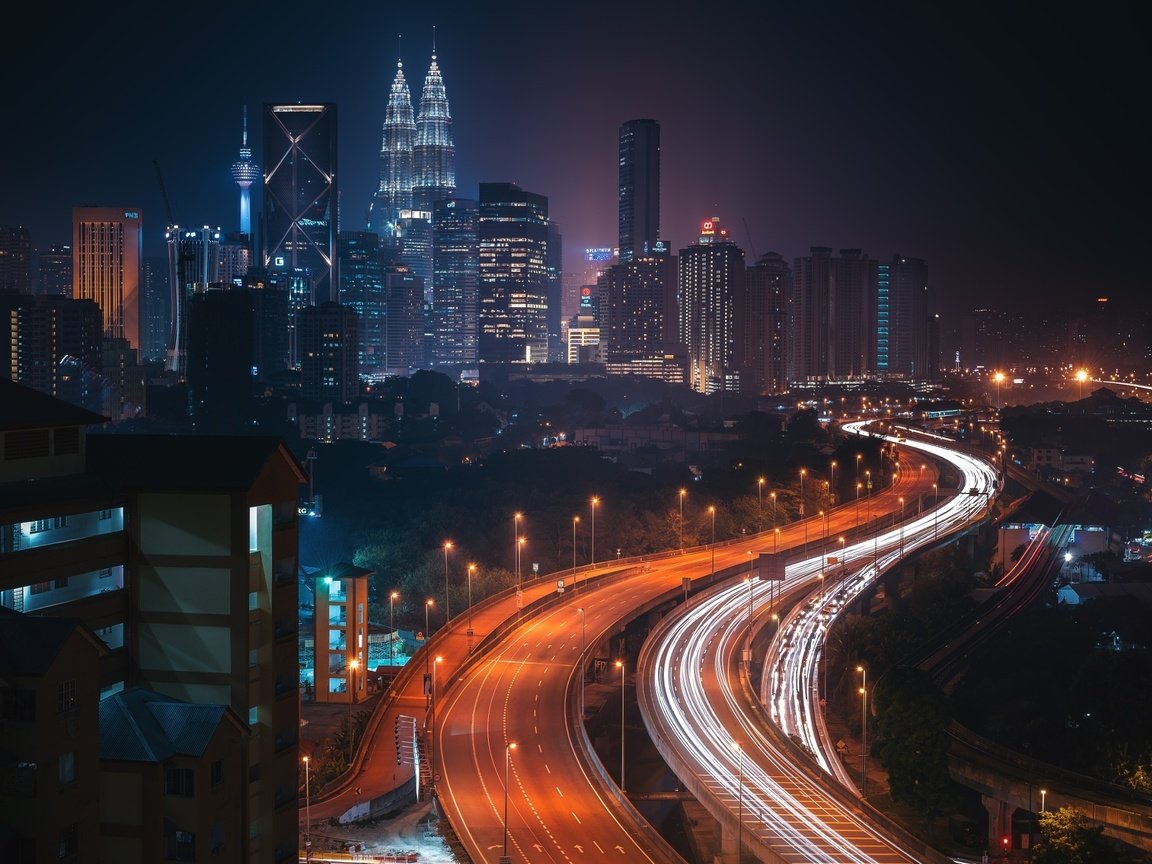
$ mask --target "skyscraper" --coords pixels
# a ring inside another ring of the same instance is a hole
[[[480,183],[478,236],[479,248],[479,358],[481,362],[544,362],[548,355],[547,286],[548,199],[544,196],[524,191],[513,183]]]
[[[424,364],[424,281],[403,264],[395,264],[387,267],[385,272],[384,287],[386,308],[385,317],[385,372],[390,375],[407,377]]]
[[[32,253],[30,235],[28,229],[22,226],[14,226],[0,225],[0,294],[31,294],[31,267]]]
[[[252,152],[247,143],[247,107],[245,104],[243,112],[243,120],[242,143],[238,159],[231,167],[232,178],[240,190],[240,232],[248,237],[250,244],[252,238],[250,188],[253,183],[260,179],[261,174],[259,165],[252,161]]]
[[[380,171],[378,187],[370,205],[367,220],[367,229],[385,238],[395,237],[400,211],[412,209],[413,163],[413,151],[416,135],[416,127],[409,89],[403,73],[402,61],[398,60],[396,73],[391,88],[383,126],[383,138],[380,153]]]
[[[74,207],[73,212],[73,296],[77,299],[93,299],[102,311],[105,337],[127,339],[134,348],[140,346],[139,313],[139,292],[142,255],[142,217],[139,208],[93,207]]]
[[[739,389],[734,314],[745,276],[744,252],[730,238],[716,217],[702,221],[699,242],[680,250],[677,263],[677,291],[679,315],[679,338],[687,350],[689,366],[689,385],[698,392],[709,393]]]
[[[166,236],[168,251],[169,272],[168,277],[171,290],[171,327],[165,367],[183,381],[186,372],[188,329],[188,305],[193,294],[205,291],[209,284],[219,281],[221,237],[219,229],[203,228],[196,230],[185,230],[175,226],[169,226]]]
[[[665,253],[659,256],[647,255],[611,266],[602,273],[597,284],[600,299],[598,313],[602,354],[606,362],[624,362],[661,357],[667,345],[666,334],[669,289],[675,286],[674,259]]]
[[[791,335],[787,375],[790,383],[851,380],[876,374],[878,261],[869,258],[857,249],[842,249],[839,257],[833,257],[830,247],[812,247],[810,256],[795,258],[789,306],[789,331]]]
[[[317,402],[345,403],[353,400],[359,393],[358,360],[358,328],[357,315],[353,309],[333,302],[325,302],[301,311],[298,324],[301,344],[301,394],[303,399]]]
[[[369,378],[384,374],[386,341],[384,329],[386,312],[384,285],[385,261],[380,237],[372,231],[348,231],[340,233],[339,248],[341,290],[341,304],[354,310],[359,318],[358,363],[359,375]]]
[[[38,285],[37,294],[72,297],[73,283],[72,269],[73,263],[72,247],[66,244],[53,244],[46,250],[41,250],[36,254],[37,262]]]
[[[335,272],[337,226],[337,109],[333,103],[301,104],[268,103],[264,107],[264,129],[263,136],[265,175],[263,209],[263,266],[285,267],[310,271],[317,301],[335,300],[338,292],[338,280]]]
[[[448,100],[433,45],[431,63],[424,82],[416,124],[416,138],[413,150],[414,170],[412,189],[413,209],[431,213],[436,202],[454,196],[456,187],[455,172],[455,150],[451,133],[451,120]]]
[[[744,288],[737,312],[736,319],[741,372],[741,388],[743,392],[755,394],[774,394],[786,390],[785,363],[785,334],[787,298],[791,283],[791,272],[787,263],[779,253],[769,252],[764,254],[746,271]]]
[[[878,263],[877,302],[877,342],[876,371],[878,375],[922,381],[934,378],[938,370],[938,359],[933,348],[935,327],[931,298],[929,291],[927,265],[924,260],[895,254],[890,263]]]
[[[660,129],[658,123],[651,119],[629,120],[621,125],[619,132],[619,183],[618,190],[619,258],[622,263],[654,252],[660,233]]]
[[[433,220],[434,289],[432,306],[435,356],[434,361],[437,366],[471,366],[477,363],[478,204],[475,199],[449,198],[438,201],[435,205]]]

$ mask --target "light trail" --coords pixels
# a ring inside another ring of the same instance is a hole
[[[751,586],[742,578],[702,597],[667,618],[645,644],[639,688],[641,709],[653,738],[685,785],[697,785],[696,795],[744,818],[740,835],[781,862],[924,862],[925,849],[904,849],[816,776],[808,776],[750,715],[732,672],[746,638],[748,615],[754,617],[773,601],[773,583],[755,580]],[[761,688],[769,717],[783,733],[810,750],[824,774],[848,788],[855,788],[830,747],[819,706],[817,677],[827,627],[838,612],[905,553],[929,545],[979,519],[998,485],[996,471],[986,460],[923,440],[904,440],[900,447],[918,450],[951,464],[961,476],[960,490],[900,526],[880,531],[840,550],[835,575],[820,566],[827,551],[787,565],[781,594],[808,587],[814,590],[785,617],[766,657]],[[850,433],[861,432],[866,424],[846,424]]]

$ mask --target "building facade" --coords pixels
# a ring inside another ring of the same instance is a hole
[[[736,319],[738,327],[742,392],[754,394],[778,394],[786,390],[785,360],[787,299],[791,283],[791,271],[783,257],[774,251],[761,256],[745,273],[745,287]]]
[[[72,212],[73,298],[94,300],[102,311],[104,332],[108,338],[126,338],[134,347],[140,347],[140,287],[143,231],[141,211],[137,208],[95,207],[75,207]]]
[[[625,122],[619,129],[618,246],[620,262],[626,262],[635,257],[644,257],[655,253],[660,234],[660,126],[653,119],[637,119]]]
[[[687,352],[689,387],[701,393],[739,390],[739,370],[737,360],[735,314],[744,283],[745,268],[744,253],[730,238],[716,217],[702,221],[698,242],[681,250],[677,260],[678,335]]]
[[[301,395],[303,399],[321,403],[328,401],[344,403],[355,399],[359,394],[359,355],[358,316],[353,308],[328,301],[301,311],[298,324],[301,344]]]
[[[478,336],[479,361],[484,362],[517,363],[544,362],[548,355],[547,294],[549,282],[547,270],[548,200],[545,196],[525,191],[513,183],[481,183],[479,199],[478,248],[478,289],[479,293]]]
[[[338,300],[338,275],[335,271],[338,209],[338,191],[337,106],[332,103],[301,104],[271,103],[264,106],[263,142],[265,171],[263,193],[263,265],[310,271],[314,296],[318,302]]]
[[[433,214],[433,276],[432,321],[434,356],[432,360],[435,366],[448,367],[475,366],[478,360],[477,349],[478,223],[478,204],[475,199],[447,198],[436,202]]]

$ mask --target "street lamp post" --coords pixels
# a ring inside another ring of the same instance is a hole
[[[394,616],[394,607],[395,601],[399,596],[398,592],[392,591],[389,596],[390,633],[389,644],[389,666],[390,675],[394,670],[394,653],[393,648],[395,639]]]
[[[686,489],[682,488],[679,491],[679,541],[680,551],[683,552],[684,546],[684,513],[683,515],[684,500],[686,493]]]
[[[742,848],[743,810],[742,804],[743,802],[743,778],[742,769],[743,765],[742,752],[742,748],[738,742],[733,742],[732,746],[736,753],[738,772],[738,840],[736,856],[738,862],[741,858]]]
[[[993,374],[993,379],[996,385],[996,405],[998,409],[1001,407],[1000,390],[1001,384],[1005,377],[1003,373],[998,371]]]
[[[428,598],[425,602],[425,618],[426,624],[424,633],[425,645],[429,644],[430,638],[429,610],[433,604],[434,606],[434,599]],[[427,655],[427,651],[425,651],[426,657],[426,673],[429,672],[430,657]]]
[[[430,715],[430,745],[431,755],[430,760],[432,791],[435,792],[435,788],[438,778],[436,770],[436,710],[437,668],[444,658],[438,655],[432,667],[432,681]]]
[[[520,536],[517,541],[516,556],[516,566],[517,592],[521,589],[522,576],[521,575],[521,568],[522,550],[526,540],[525,536]]]
[[[758,532],[762,532],[763,528],[762,521],[762,515],[763,489],[765,481],[765,477],[759,477],[757,482],[758,488]]]
[[[716,509],[714,505],[710,505],[708,509],[711,516],[711,542],[710,546],[711,550],[711,573],[715,574],[715,519]]]
[[[899,501],[901,508],[899,535],[899,552],[902,557],[903,554],[903,536],[904,526],[903,524],[905,516],[905,499],[900,496]]]
[[[351,766],[354,758],[355,737],[353,733],[353,728],[352,707],[356,700],[356,687],[355,674],[359,664],[359,659],[353,658],[348,662],[349,678],[349,695],[347,719],[348,725],[348,765]]]
[[[621,677],[621,761],[620,765],[621,769],[620,774],[621,780],[620,784],[622,793],[626,791],[625,780],[625,665],[623,660],[616,660],[616,666],[620,669]]]
[[[934,498],[934,539],[938,534],[938,484],[933,482]]]
[[[805,514],[804,479],[806,475],[806,468],[800,468],[800,489],[799,512],[800,519],[804,519]]]
[[[835,487],[835,470],[837,466],[837,462],[833,459],[830,463],[830,468],[829,491],[830,505],[835,506],[836,500]]]
[[[473,563],[469,563],[467,569],[468,612],[468,635],[472,636],[472,578],[476,570],[476,565]]]
[[[1085,381],[1088,380],[1089,375],[1086,369],[1081,369],[1076,372],[1075,377],[1079,385],[1079,399],[1083,400],[1083,386]]]
[[[777,521],[777,494],[774,490],[770,494],[770,498],[772,503],[772,507],[773,523],[775,525]]]
[[[500,864],[511,864],[511,860],[508,854],[508,800],[509,778],[509,770],[510,754],[517,746],[516,742],[511,742],[506,745],[505,754],[504,791],[503,845],[503,853],[500,859]]]
[[[451,540],[445,542],[443,547],[444,557],[445,591],[445,623],[447,624],[450,620],[449,582],[448,553],[454,547]]]
[[[860,492],[862,488],[862,484],[858,482],[856,484],[856,526],[859,527],[860,521]]]
[[[599,502],[598,496],[593,496],[590,501],[591,517],[590,533],[591,539],[591,568],[595,570],[595,517],[596,507]]]
[[[519,525],[522,515],[519,511],[514,514],[514,565],[517,576],[517,584],[519,584],[519,569],[518,560],[520,541]]]
[[[304,756],[303,760],[305,768],[306,782],[306,790],[305,797],[306,801],[305,812],[305,858],[306,862],[311,862],[312,845],[311,840],[310,797],[310,760],[309,756]]]
[[[577,526],[580,520],[580,516],[576,515],[573,518],[572,558],[573,587],[575,592],[578,583],[576,576],[576,536]]]
[[[862,697],[861,756],[861,785],[862,797],[866,797],[866,765],[867,743],[867,707],[868,695],[866,681],[866,668],[859,664],[856,668],[862,675],[862,685],[859,691]]]
[[[1041,806],[1041,812],[1046,812],[1046,797],[1047,791],[1045,788],[1041,788],[1040,791],[1042,808]]]

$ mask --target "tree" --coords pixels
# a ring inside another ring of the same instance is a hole
[[[893,667],[873,690],[873,707],[877,719],[872,748],[888,771],[892,800],[909,804],[921,815],[928,818],[935,816],[948,801],[951,791],[947,757],[948,741],[945,730],[953,716],[947,698],[932,682],[927,674],[914,667]]]
[[[1116,860],[1116,852],[1103,837],[1103,826],[1091,826],[1087,824],[1083,815],[1076,808],[1067,806],[1056,810],[1048,810],[1039,814],[1039,821],[1042,838],[1035,848],[1032,860],[1036,864],[1110,864]]]

